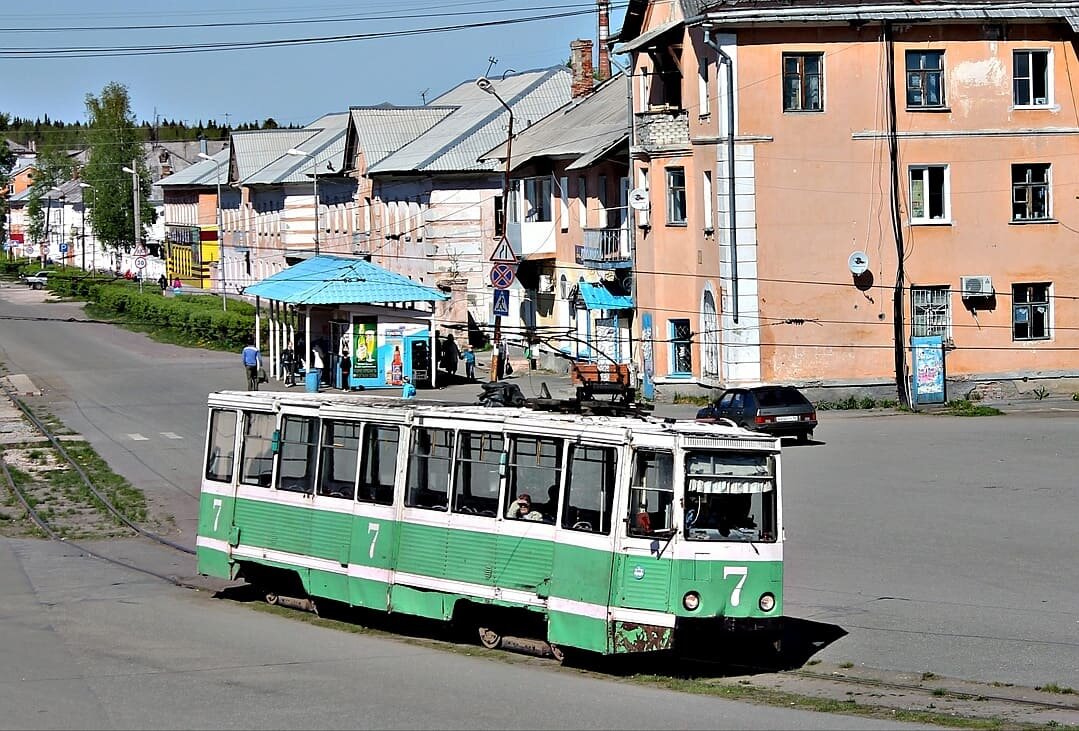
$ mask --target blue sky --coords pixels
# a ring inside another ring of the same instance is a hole
[[[421,104],[424,90],[428,100],[459,83],[489,72],[492,76],[562,64],[568,59],[570,40],[598,36],[594,0],[320,0],[313,2],[274,0],[184,0],[174,3],[140,0],[51,0],[44,3],[9,3],[0,19],[0,112],[31,119],[44,117],[67,122],[86,121],[84,97],[115,81],[127,86],[137,120],[153,122],[155,112],[161,119],[241,123],[272,117],[282,124],[305,124],[328,112],[345,110],[350,106],[382,103]],[[194,44],[243,43],[400,32],[397,37],[207,52],[159,53],[108,57],[100,49],[188,47]],[[441,27],[585,12],[576,16],[452,31],[417,32]],[[621,27],[624,3],[611,0],[611,35]]]

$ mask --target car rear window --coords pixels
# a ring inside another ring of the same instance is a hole
[[[806,398],[799,392],[795,388],[783,388],[765,389],[754,392],[758,403],[762,407],[795,406],[800,406],[808,403]]]

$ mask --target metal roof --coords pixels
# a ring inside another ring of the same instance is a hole
[[[921,22],[926,21],[967,21],[978,22],[1040,19],[1045,20],[1066,20],[1074,29],[1079,21],[1079,2],[1055,0],[1029,0],[1023,3],[1012,0],[969,0],[965,2],[934,2],[930,0],[916,4],[907,0],[880,0],[876,2],[856,2],[852,0],[834,0],[826,2],[760,0],[743,2],[730,0],[725,3],[707,3],[703,13],[688,22],[703,22],[715,26],[752,25],[770,23],[807,23],[869,21]]]
[[[233,156],[230,180],[242,182],[285,154],[288,149],[297,147],[318,134],[318,130],[310,129],[293,130],[288,128],[275,130],[257,130],[232,132],[231,137]]]
[[[213,156],[213,161],[202,159],[178,172],[161,179],[155,184],[164,187],[191,186],[215,186],[218,181],[218,167],[221,166],[222,182],[227,179],[227,166],[230,155],[230,148],[224,148]]]
[[[316,305],[395,303],[446,300],[447,296],[436,289],[421,284],[362,259],[321,255],[299,263],[244,289],[244,294],[264,297],[273,300],[295,304]]]
[[[498,165],[493,159],[481,162],[479,158],[506,138],[508,119],[506,110],[494,95],[483,92],[472,79],[432,101],[432,107],[454,106],[459,107],[424,134],[369,168],[368,173],[494,171]],[[524,129],[566,103],[570,98],[570,74],[567,68],[559,66],[490,80],[495,91],[513,111],[515,130]]]
[[[345,166],[344,156],[345,138],[350,115],[347,111],[326,115],[307,126],[304,131],[312,134],[303,142],[290,146],[315,156],[314,158],[286,154],[287,147],[282,150],[279,157],[245,178],[239,179],[242,185],[265,185],[307,182],[311,180],[313,165],[317,166],[320,175],[331,173],[341,173]]]
[[[375,107],[356,107],[350,108],[352,122],[360,149],[364,153],[368,167],[380,162],[392,153],[424,134],[457,108],[452,106],[414,106],[400,107],[382,105]]]
[[[624,295],[614,295],[604,284],[597,283],[579,282],[578,291],[585,304],[586,309],[593,310],[608,310],[633,309],[632,296]]]
[[[614,49],[614,53],[619,54],[628,52],[645,46],[652,41],[677,28],[681,27],[685,22],[681,19],[675,19],[655,27],[643,34],[629,41],[618,44]]]
[[[538,158],[570,158],[578,160],[570,167],[583,167],[579,164],[580,158],[596,159],[628,138],[628,111],[626,77],[620,74],[607,80],[588,95],[575,99],[515,136],[513,141],[511,166],[517,169]],[[484,155],[484,159],[505,159],[505,143]]]

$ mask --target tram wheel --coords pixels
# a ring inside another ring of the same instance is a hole
[[[548,643],[553,658],[560,663],[564,663],[566,658],[566,653],[564,649],[558,645],[552,643]]]
[[[264,596],[266,603],[270,605],[278,605],[280,597],[278,593],[271,590],[267,590]]]
[[[496,630],[490,627],[480,626],[478,630],[479,639],[482,646],[488,649],[498,649],[502,643],[502,635]]]

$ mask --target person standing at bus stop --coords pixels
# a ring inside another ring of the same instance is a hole
[[[257,391],[259,382],[259,371],[262,364],[260,352],[252,340],[242,351],[242,357],[247,376],[247,390],[252,391]]]

